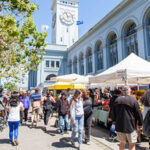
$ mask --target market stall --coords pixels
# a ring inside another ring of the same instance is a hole
[[[91,77],[90,78],[89,80],[91,84],[95,83],[110,84],[123,84],[137,84],[138,87],[141,84],[150,84],[150,63],[147,61],[143,59],[132,53],[131,55],[130,55],[126,58],[116,65],[101,73],[95,76]],[[99,120],[99,121],[104,122],[105,126],[107,126],[108,111],[104,110],[95,109],[94,112],[94,117]],[[141,108],[142,110],[142,105]]]
[[[149,84],[150,82],[150,63],[147,61],[138,56],[133,53],[116,65],[97,75],[93,77],[90,77],[90,83],[95,83],[118,84],[129,84],[127,83],[134,84],[138,84],[136,85],[143,84]]]

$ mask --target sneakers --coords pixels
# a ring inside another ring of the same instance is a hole
[[[79,150],[81,150],[81,144],[79,144],[78,149]]]
[[[71,141],[71,145],[74,147],[75,147],[75,143],[72,139]]]
[[[62,135],[64,135],[64,132],[59,133]]]
[[[91,145],[90,141],[89,141],[85,143],[88,145]]]
[[[18,146],[19,144],[20,143],[16,140],[13,141],[15,142],[13,142],[15,146]]]
[[[48,130],[46,125],[44,128],[44,131],[47,131]]]
[[[91,142],[86,140],[83,142],[88,145],[91,145]]]
[[[9,144],[13,145],[14,144],[13,141],[9,141]]]
[[[34,123],[31,123],[30,128],[33,128],[34,127]]]

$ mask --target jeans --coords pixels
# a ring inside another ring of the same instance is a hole
[[[72,138],[73,142],[74,141],[77,131],[78,133],[78,143],[81,144],[82,142],[83,126],[84,126],[84,115],[83,115],[79,117],[76,117],[75,119],[76,125],[73,125]]]
[[[90,141],[91,127],[93,114],[92,113],[87,116],[85,114],[84,118],[84,122],[85,136],[85,142],[89,142]]]
[[[8,122],[9,128],[9,136],[11,143],[13,140],[13,131],[14,133],[14,139],[17,140],[18,138],[18,129],[20,121],[15,121],[13,122]]]
[[[27,121],[28,117],[28,109],[24,109],[24,113],[25,123]]]
[[[44,124],[47,125],[48,125],[50,115],[51,111],[52,110],[45,110],[44,113]]]
[[[63,115],[59,116],[60,128],[60,130],[63,134],[65,130],[66,133],[68,129],[68,115],[67,114],[65,115],[61,116]],[[65,127],[63,126],[63,122],[64,120]]]
[[[21,111],[20,112],[20,122],[22,125],[23,121],[23,113],[25,112]]]

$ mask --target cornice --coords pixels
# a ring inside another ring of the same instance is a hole
[[[119,4],[111,11],[102,19],[94,26],[85,34],[75,43],[68,49],[68,53],[69,52],[83,41],[91,35],[101,27],[112,18],[117,15],[120,11],[126,7],[135,0],[124,0]]]

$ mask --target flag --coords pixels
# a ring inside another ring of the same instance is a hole
[[[83,24],[83,21],[78,21],[77,20],[76,25],[80,25]]]
[[[49,28],[49,26],[47,25],[42,25],[42,27],[41,27],[43,32],[46,32]]]

